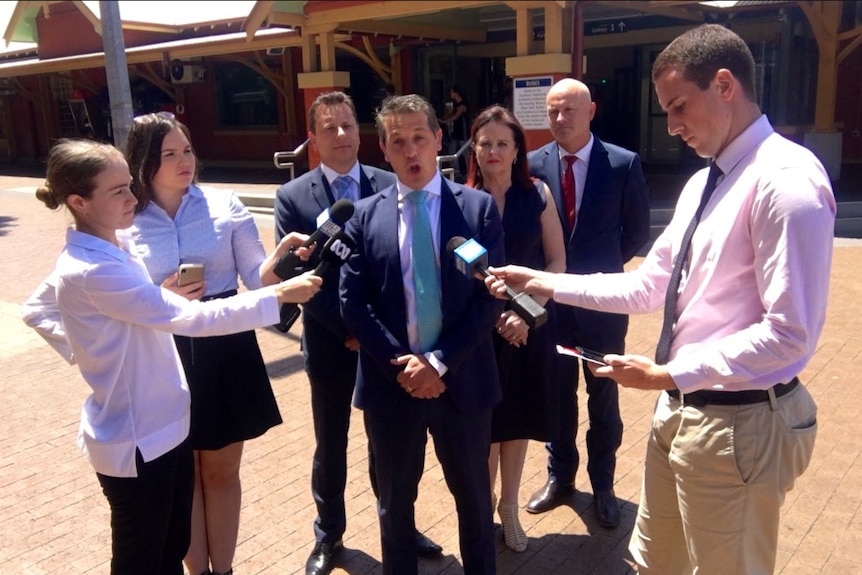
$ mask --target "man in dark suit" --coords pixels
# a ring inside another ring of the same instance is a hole
[[[549,124],[554,141],[528,154],[531,174],[545,181],[554,195],[563,227],[567,250],[567,273],[618,272],[649,241],[650,223],[649,195],[638,154],[602,141],[589,131],[596,109],[587,86],[578,80],[567,78],[555,83],[546,96]],[[620,512],[613,488],[617,449],[621,445],[623,426],[619,410],[617,384],[610,379],[597,377],[584,365],[584,374],[588,396],[589,428],[586,435],[588,459],[587,469],[593,490],[597,520],[603,527],[616,527],[620,520]],[[574,479],[579,463],[579,454],[576,447],[578,359],[560,356],[562,380],[560,407],[560,438],[547,445],[549,456],[547,483],[533,495],[527,507],[528,512],[540,513],[551,509],[566,501],[574,492]],[[628,316],[561,306],[558,315],[559,343],[570,346],[577,345],[604,353],[623,353],[628,323]]]
[[[344,496],[347,473],[347,447],[352,398],[356,376],[358,343],[344,325],[340,315],[338,297],[339,270],[333,269],[326,273],[321,291],[302,307],[302,348],[310,386],[316,446],[312,470],[312,493],[319,512],[314,524],[316,543],[306,566],[307,575],[320,575],[332,571],[335,556],[342,547],[342,536],[346,528]],[[294,230],[310,234],[318,227],[317,217],[337,200],[344,198],[355,202],[395,183],[395,174],[358,163],[359,130],[353,101],[345,93],[337,91],[320,94],[308,111],[309,140],[320,154],[321,162],[317,168],[278,188],[275,206],[276,240]],[[441,548],[416,531],[417,547],[423,555],[439,555]],[[315,265],[323,242],[319,242],[308,264]],[[376,483],[372,468],[371,482],[376,496]]]
[[[415,538],[410,536],[419,481],[423,471],[428,430],[433,435],[435,450],[457,507],[464,573],[471,574],[495,574],[494,532],[487,461],[490,444],[491,410],[501,397],[491,334],[502,307],[472,274],[460,272],[446,245],[455,236],[474,239],[487,249],[489,263],[504,260],[502,223],[492,196],[443,179],[435,162],[442,143],[442,133],[432,106],[418,95],[405,95],[386,100],[377,115],[381,149],[398,177],[397,184],[359,202],[346,230],[358,248],[341,271],[341,305],[344,322],[361,344],[354,404],[364,411],[365,428],[375,456],[384,574],[409,575],[417,573]]]

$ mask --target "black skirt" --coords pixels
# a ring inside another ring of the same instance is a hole
[[[191,422],[189,440],[194,450],[218,450],[232,443],[259,437],[270,428],[283,423],[254,330],[231,335],[196,338],[174,336],[190,390],[191,400]]]

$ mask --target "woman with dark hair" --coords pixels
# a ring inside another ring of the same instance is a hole
[[[525,551],[528,541],[518,519],[520,482],[529,439],[548,441],[556,436],[556,358],[555,341],[556,325],[552,303],[538,299],[540,304],[548,305],[549,321],[534,331],[507,306],[497,322],[494,340],[504,400],[494,409],[492,424],[492,442],[489,460],[491,489],[494,494],[498,467],[500,471],[501,489],[497,512],[501,518],[506,546],[517,552]],[[553,197],[545,184],[531,179],[526,158],[526,144],[523,128],[508,109],[494,105],[480,112],[471,126],[471,154],[466,185],[488,192],[493,196],[502,217],[507,262],[558,272],[565,271],[565,254],[562,230]]]
[[[286,250],[284,244],[267,258],[252,215],[232,191],[199,186],[197,182],[198,164],[188,128],[170,114],[156,113],[135,118],[127,143],[126,156],[133,176],[132,189],[139,201],[131,234],[154,281],[188,298],[205,300],[230,296],[238,291],[238,276],[249,290],[277,281],[269,264]],[[282,420],[254,331],[225,336],[201,338],[175,337],[191,393],[191,419],[190,442],[195,454],[195,493],[192,517],[192,537],[186,561],[190,575],[231,573],[238,533],[241,504],[240,466],[244,441],[260,436]],[[178,287],[172,276],[181,263],[205,264],[205,280]]]
[[[194,473],[193,453],[189,442],[189,392],[170,333],[188,336],[218,336],[271,325],[279,320],[279,303],[304,302],[318,291],[322,280],[307,273],[273,287],[262,288],[217,301],[191,301],[155,284],[143,263],[134,241],[123,231],[131,225],[138,200],[130,190],[131,174],[122,153],[112,146],[85,140],[61,140],[49,152],[46,182],[35,194],[51,210],[66,205],[74,220],[54,271],[24,304],[21,317],[71,363],[76,363],[91,392],[82,409],[78,443],[95,471],[111,509],[112,575],[183,575],[183,558],[189,546]],[[294,234],[289,243],[298,247],[304,236]]]

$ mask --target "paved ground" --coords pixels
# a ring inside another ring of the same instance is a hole
[[[20,304],[50,269],[61,245],[68,215],[47,210],[31,195],[40,179],[0,176],[0,374],[0,391],[0,575],[88,573],[107,573],[110,552],[109,512],[94,475],[75,444],[79,410],[88,391],[76,369],[65,364],[18,317]],[[836,240],[829,316],[817,355],[801,375],[820,405],[820,429],[813,462],[784,505],[777,572],[785,575],[862,574],[862,422],[862,388],[853,375],[860,366],[862,301],[862,244],[859,240]],[[315,514],[310,493],[309,475],[313,445],[308,388],[298,349],[298,329],[287,335],[262,328],[259,338],[285,422],[246,446],[242,471],[244,494],[240,539],[235,564],[237,575],[267,575],[301,573],[313,540],[311,523]],[[626,431],[619,457],[616,492],[623,502],[623,522],[616,530],[604,530],[595,523],[586,472],[577,477],[578,494],[569,505],[539,516],[521,513],[531,543],[523,554],[510,553],[498,539],[498,573],[612,575],[632,573],[626,550],[639,494],[643,452],[655,394],[622,389],[621,402]],[[373,497],[367,481],[364,434],[358,412],[353,421],[349,458],[347,550],[336,572],[356,575],[379,573],[380,547]],[[417,507],[417,525],[445,547],[443,559],[421,561],[421,574],[461,574],[454,507],[430,444]],[[631,351],[651,356],[660,326],[660,314],[632,318],[628,346]],[[522,487],[522,504],[545,480],[545,455],[541,443],[530,446]],[[272,217],[259,217],[260,231],[268,248],[272,242]],[[272,189],[272,185],[250,185],[246,188]]]

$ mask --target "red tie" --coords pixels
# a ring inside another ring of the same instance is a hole
[[[562,184],[564,207],[565,213],[568,219],[569,227],[574,228],[576,217],[576,189],[573,168],[573,164],[578,158],[574,155],[568,155],[563,157],[567,163]]]

